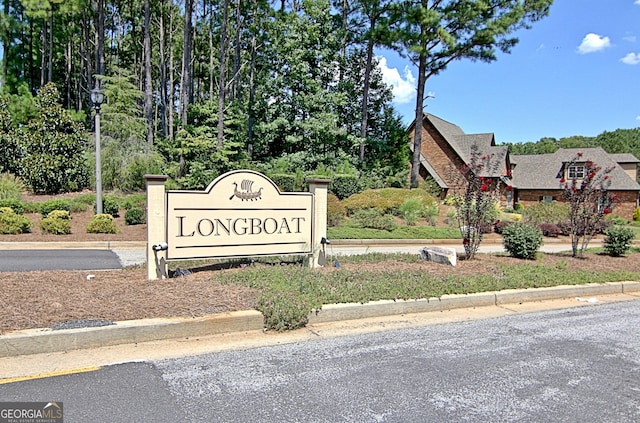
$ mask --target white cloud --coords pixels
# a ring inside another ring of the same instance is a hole
[[[416,89],[416,80],[411,71],[409,66],[405,67],[404,71],[404,75],[401,75],[397,68],[389,68],[386,57],[378,57],[378,67],[382,74],[382,78],[385,83],[392,86],[392,91],[395,103],[400,104],[406,104],[415,101]]]
[[[635,43],[637,41],[637,37],[634,35],[630,35],[623,37],[623,40],[631,43]]]
[[[640,116],[639,114],[636,118],[636,120],[640,121]]]
[[[640,5],[640,0],[636,0],[634,3],[634,4],[639,5]]]
[[[583,39],[578,49],[579,54],[586,54],[600,51],[606,48],[612,46],[609,37],[604,36],[604,37],[594,33],[588,33]]]
[[[635,65],[640,64],[640,53],[628,53],[626,56],[621,59],[620,60],[624,63],[630,65]]]

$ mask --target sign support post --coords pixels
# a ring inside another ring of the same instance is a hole
[[[166,249],[159,249],[158,247],[165,243],[167,238],[166,233],[166,206],[165,183],[169,176],[162,175],[145,175],[147,198],[147,278],[151,280],[167,278],[167,274]]]
[[[328,187],[331,181],[327,179],[318,179],[312,178],[307,180],[309,187],[309,191],[314,195],[314,209],[313,213],[314,225],[314,229],[312,251],[309,262],[309,267],[314,268],[324,266],[326,263],[325,251],[327,239],[326,237],[327,231],[327,201]]]

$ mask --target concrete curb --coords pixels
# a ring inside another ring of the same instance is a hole
[[[66,351],[161,340],[186,338],[228,333],[263,330],[263,315],[255,310],[247,310],[195,318],[151,319],[117,322],[113,325],[94,328],[66,329],[67,330],[34,329],[19,331],[0,336],[0,357],[9,357]],[[313,324],[387,316],[490,306],[599,295],[633,293],[640,293],[640,282],[627,281],[601,284],[592,284],[576,286],[562,286],[547,288],[510,290],[463,295],[447,295],[437,298],[401,301],[379,301],[362,304],[338,304],[326,305],[320,310],[310,315],[309,324]]]

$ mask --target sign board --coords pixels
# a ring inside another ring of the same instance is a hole
[[[299,254],[303,255],[312,253],[314,197],[312,193],[284,193],[268,178],[260,173],[248,170],[239,170],[226,173],[217,178],[203,191],[166,191],[166,226],[167,260],[220,257],[225,258],[270,255]]]

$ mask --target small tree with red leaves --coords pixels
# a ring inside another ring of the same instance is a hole
[[[578,153],[570,162],[566,164],[565,169],[582,167],[583,172],[574,172],[570,178],[563,176],[560,180],[562,192],[562,197],[569,206],[569,225],[573,257],[582,256],[590,241],[597,234],[600,221],[611,212],[618,202],[618,197],[608,191],[611,184],[611,174],[613,167],[603,169],[591,160],[583,161],[582,153]]]
[[[463,184],[462,186],[463,194],[455,201],[456,215],[463,240],[466,258],[471,260],[475,257],[483,238],[482,226],[492,223],[495,213],[496,203],[499,198],[499,192],[501,180],[495,176],[500,169],[500,164],[495,155],[479,156],[477,146],[471,146],[471,161],[460,169]]]

